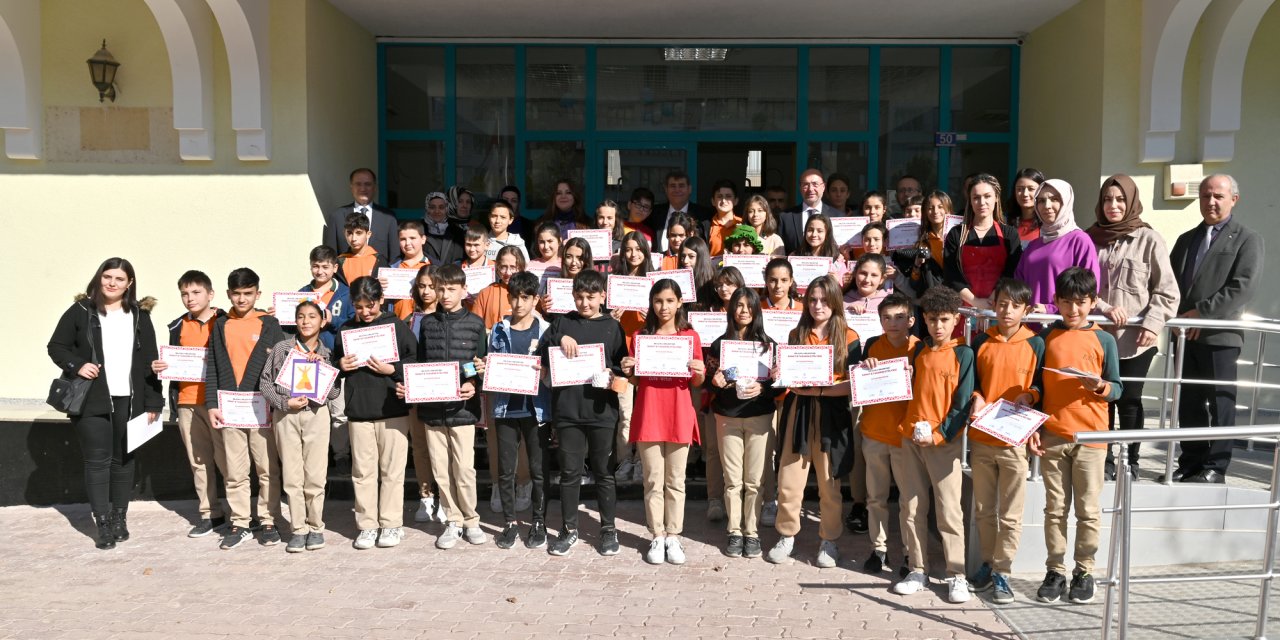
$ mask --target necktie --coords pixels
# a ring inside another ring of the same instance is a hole
[[[1192,277],[1194,277],[1203,263],[1203,260],[1211,245],[1215,230],[1214,226],[1210,226],[1206,228],[1204,240],[1198,248],[1196,254],[1195,260],[1193,264]]]

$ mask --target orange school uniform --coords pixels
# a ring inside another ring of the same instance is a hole
[[[1024,325],[1011,338],[1005,339],[996,326],[975,338],[972,347],[975,354],[975,393],[981,393],[986,402],[991,403],[1001,399],[1011,402],[1024,393],[1032,393],[1034,403],[1039,403],[1041,396],[1040,365],[1043,359],[1045,347],[1043,339]],[[996,447],[1012,446],[978,429],[972,429],[969,436],[972,441]]]
[[[207,348],[213,321],[217,316],[216,308],[208,321],[202,322],[192,317],[189,313],[183,316],[181,321],[179,341],[179,346]],[[203,405],[205,401],[205,384],[201,382],[178,382],[178,405]]]
[[[226,351],[231,364],[237,386],[241,383],[251,355],[259,340],[263,325],[258,318],[267,314],[258,310],[252,310],[241,318],[227,315],[224,327]]]
[[[894,447],[900,447],[902,435],[899,428],[905,417],[909,401],[888,402],[862,406],[859,428],[863,436]],[[902,347],[894,347],[884,335],[871,337],[865,346],[863,360],[874,358],[881,361],[903,357],[909,357],[919,342],[919,337],[909,335]]]
[[[403,321],[407,320],[414,313],[414,301],[411,299],[404,299],[396,301],[393,307],[394,314]],[[422,256],[420,259],[411,261],[403,260],[391,265],[391,268],[408,269],[418,269],[431,263]]]
[[[356,253],[344,253],[339,256],[339,272],[343,282],[349,286],[359,277],[365,277],[373,275],[377,267],[386,265],[386,259],[379,254],[371,246],[367,245]]]
[[[915,423],[925,421],[934,426],[933,441],[938,445],[952,441],[964,427],[969,414],[974,377],[974,355],[972,350],[955,339],[951,339],[935,349],[923,341],[916,346],[911,354],[913,396],[900,427],[901,436],[911,440]]]
[[[1049,415],[1043,429],[1066,440],[1072,440],[1075,433],[1090,431],[1105,431],[1109,429],[1108,404],[1118,399],[1122,390],[1118,367],[1118,350],[1114,337],[1093,323],[1079,329],[1069,329],[1059,321],[1039,333],[1044,342],[1043,367],[1059,369],[1070,367],[1097,375],[1106,382],[1098,393],[1087,390],[1078,378],[1048,371],[1043,372],[1043,412]],[[1092,444],[1087,446],[1105,448],[1104,444]]]
[[[502,318],[511,315],[511,309],[508,285],[501,282],[496,282],[481,290],[475,297],[470,310],[482,319],[487,330],[491,330]]]

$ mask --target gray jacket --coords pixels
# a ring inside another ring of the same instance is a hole
[[[1265,249],[1263,237],[1244,226],[1239,220],[1239,214],[1233,214],[1213,241],[1191,282],[1183,282],[1184,265],[1194,251],[1192,244],[1200,235],[1199,226],[1179,236],[1172,249],[1170,262],[1178,282],[1181,300],[1178,310],[1179,314],[1195,308],[1204,319],[1238,319],[1252,301],[1256,292],[1264,261]],[[1243,347],[1243,335],[1242,331],[1223,330],[1205,330],[1200,333],[1199,342],[1207,345]]]
[[[1100,279],[1098,285],[1099,297],[1096,310],[1104,314],[1116,306],[1125,309],[1129,315],[1142,317],[1141,327],[1159,335],[1168,319],[1176,315],[1181,297],[1175,275],[1170,263],[1166,246],[1159,233],[1150,228],[1142,227],[1106,246],[1098,248]],[[1141,330],[1136,327],[1121,328],[1107,327],[1108,331],[1115,336],[1121,359],[1134,357],[1142,351],[1136,345]]]

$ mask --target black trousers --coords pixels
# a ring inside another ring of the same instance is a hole
[[[524,417],[511,419],[496,419],[499,468],[498,486],[505,522],[516,522],[515,497],[519,447],[521,439],[525,441],[532,487],[532,520],[542,522],[545,518],[547,481],[549,477],[548,458],[545,454],[549,443],[550,431],[548,425],[539,425],[534,417]]]
[[[560,498],[564,528],[570,530],[578,530],[578,511],[580,496],[580,480],[587,466],[594,473],[596,494],[599,505],[602,532],[615,530],[616,488],[612,465],[612,456],[616,429],[610,426],[556,425],[556,432],[558,437],[561,472]]]
[[[110,414],[87,415],[71,418],[83,456],[86,491],[94,515],[106,515],[112,507],[127,508],[130,499],[134,477],[133,454],[126,453],[127,443],[127,426],[130,410],[130,399],[127,395],[111,398],[113,410]]]
[[[1145,421],[1145,415],[1142,397],[1145,383],[1125,380],[1121,396],[1109,406],[1110,430],[1126,430],[1143,429]],[[1119,360],[1119,374],[1121,378],[1136,378],[1147,377],[1154,357],[1159,349],[1152,347],[1133,357]],[[1128,462],[1132,465],[1138,465],[1140,443],[1131,443],[1128,447]],[[1107,456],[1108,465],[1114,464],[1112,447],[1108,447]]]
[[[1236,422],[1237,362],[1241,350],[1237,347],[1212,346],[1190,341],[1185,344],[1183,378],[1224,381],[1219,384],[1183,385],[1178,418],[1180,427],[1234,426]],[[1209,441],[1183,441],[1177,467],[1189,475],[1210,469],[1225,474],[1231,460],[1233,439]]]

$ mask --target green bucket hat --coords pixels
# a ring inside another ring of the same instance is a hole
[[[748,224],[740,223],[724,241],[723,245],[727,248],[731,246],[737,241],[744,240],[748,241],[754,247],[756,255],[763,252],[763,245],[754,228]]]

